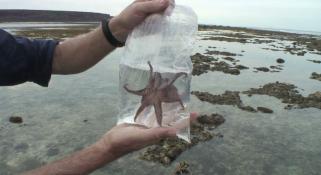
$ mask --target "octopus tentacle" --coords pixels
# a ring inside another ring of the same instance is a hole
[[[185,77],[187,77],[187,73],[183,72],[179,72],[181,73],[177,73],[169,84],[169,86],[173,84],[177,79],[183,75],[185,75]]]
[[[154,108],[157,121],[158,124],[161,128],[162,124],[162,116],[163,118],[162,114],[162,110],[161,101],[159,100],[154,103]]]
[[[153,68],[150,61],[148,61],[148,64],[150,68],[149,82],[150,85],[152,83],[153,77]]]
[[[179,73],[177,73],[171,81],[166,83],[166,84],[161,86],[160,89],[161,90],[166,88],[172,85],[173,85],[174,82],[180,77],[184,75],[186,76],[184,77],[187,77],[187,73],[181,72]]]
[[[160,73],[159,72],[155,72],[154,81],[154,87],[152,88],[157,89],[162,85],[162,77]]]
[[[161,84],[158,89],[161,90],[167,87],[168,87],[169,83],[169,79],[167,78],[165,78],[163,82]]]
[[[179,102],[182,107],[182,111],[183,109],[184,111],[185,107],[180,97],[180,96],[177,91],[177,88],[169,88],[165,90],[168,90],[168,94],[164,97],[161,98],[162,103],[163,102],[170,103],[175,102]]]
[[[184,111],[185,107],[181,99],[179,97],[178,101],[182,107],[182,111],[183,109]]]
[[[146,88],[139,90],[134,91],[136,90],[132,90],[127,87],[129,85],[126,84],[123,86],[126,91],[133,94],[140,96],[143,96],[144,92]]]
[[[143,111],[146,106],[142,104],[138,109],[135,115],[134,120],[136,123],[136,120],[140,113]]]

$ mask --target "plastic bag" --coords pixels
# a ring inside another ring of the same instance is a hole
[[[120,62],[120,78],[119,85],[120,99],[118,120],[118,124],[123,123],[134,123],[143,125],[149,127],[176,127],[178,130],[177,136],[187,141],[190,141],[190,130],[189,126],[190,120],[188,105],[190,98],[190,93],[191,73],[193,68],[190,57],[192,53],[198,28],[197,16],[191,8],[172,3],[163,14],[155,14],[150,16],[140,25],[135,28],[129,36],[126,42],[123,56]]]

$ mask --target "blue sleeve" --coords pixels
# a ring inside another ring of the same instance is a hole
[[[52,71],[52,63],[55,48],[59,42],[51,40],[30,40],[26,38],[15,37],[5,31],[0,29],[0,86],[8,86],[23,83],[28,81],[33,82],[46,87],[48,86]]]

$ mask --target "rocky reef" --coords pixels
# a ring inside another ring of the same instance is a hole
[[[307,97],[302,96],[297,89],[296,85],[291,84],[275,82],[276,83],[270,83],[263,86],[259,88],[253,88],[247,91],[243,92],[244,93],[249,95],[250,96],[254,94],[265,95],[267,95],[275,97],[279,99],[284,103],[285,103],[289,104],[286,109],[291,109],[292,107],[303,108],[309,108],[311,107],[321,109],[321,92],[316,92],[311,94]]]
[[[321,74],[319,74],[315,72],[312,73],[310,78],[312,79],[321,81]]]
[[[149,147],[145,149],[145,151],[141,154],[140,159],[148,161],[156,162],[160,163],[164,165],[168,165],[172,162],[181,154],[185,151],[201,142],[205,142],[210,140],[216,137],[224,137],[219,133],[214,133],[212,130],[225,122],[224,116],[217,114],[212,114],[210,115],[203,115],[199,116],[196,122],[191,124],[191,144],[185,141],[177,138],[175,139],[164,139],[159,143],[155,145]]]

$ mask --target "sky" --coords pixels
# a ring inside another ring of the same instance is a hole
[[[199,17],[199,23],[204,24],[226,25],[230,26],[251,27],[281,29],[287,29],[309,31],[316,31],[321,32],[321,0],[176,0],[176,4],[184,5],[192,7]],[[0,0],[0,9],[30,9],[53,10],[63,10],[82,11],[108,13],[112,15],[116,15],[123,9],[133,1],[131,0]]]

